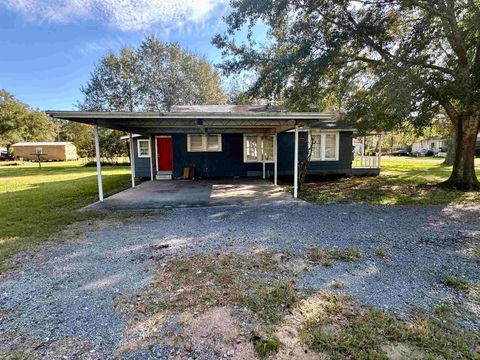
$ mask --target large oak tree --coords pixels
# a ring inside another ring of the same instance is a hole
[[[258,77],[250,90],[251,94],[266,96],[283,96],[293,109],[302,110],[318,107],[326,91],[343,93],[341,104],[349,117],[358,123],[359,127],[389,130],[407,122],[418,127],[424,126],[442,110],[447,114],[455,129],[455,159],[451,176],[444,185],[467,190],[480,188],[475,172],[474,163],[475,144],[480,125],[480,0],[235,0],[231,0],[232,13],[226,17],[227,33],[216,36],[213,41],[223,52],[225,60],[221,67],[228,75],[245,71],[255,71]],[[246,27],[252,31],[258,23],[267,24],[269,41],[259,45],[251,40],[238,45],[233,38],[236,33]]]

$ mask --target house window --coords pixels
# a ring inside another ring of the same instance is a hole
[[[312,150],[311,159],[314,160],[321,160],[321,144],[322,144],[321,140],[322,136],[319,134],[312,134],[311,138],[312,144],[311,143]]]
[[[197,151],[203,151],[203,139],[202,135],[189,135],[189,146],[188,151],[192,152]]]
[[[43,154],[43,148],[41,147],[36,147],[35,152],[35,154]]]
[[[245,156],[244,158],[245,162],[257,162],[258,160],[259,155],[258,146],[258,138],[255,134],[254,136],[245,136],[244,140]]]
[[[325,133],[318,133],[316,132],[311,134],[310,141],[314,142],[311,145],[312,149],[311,160],[314,161],[338,161],[339,157],[339,133],[331,133],[333,132]]]
[[[141,158],[149,158],[150,156],[150,144],[148,139],[139,139],[138,141],[137,139],[138,153],[138,157]]]
[[[221,139],[220,135],[216,135],[208,134],[206,137],[206,144],[207,151],[220,151],[221,149]]]
[[[218,152],[222,151],[221,134],[209,134],[205,135],[197,134],[187,134],[187,152]]]
[[[264,160],[267,162],[273,162],[274,160],[274,136],[262,136],[262,145]]]
[[[336,141],[337,135],[335,134],[325,134],[325,160],[335,160],[337,159],[336,154]]]
[[[261,162],[265,159],[265,162],[274,162],[274,135],[244,135],[244,162]]]

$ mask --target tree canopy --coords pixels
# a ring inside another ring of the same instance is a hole
[[[111,53],[102,58],[92,73],[89,81],[81,89],[85,99],[78,104],[82,110],[131,111],[168,111],[173,105],[214,104],[222,104],[226,102],[227,98],[220,84],[220,76],[217,70],[212,67],[206,59],[181,48],[178,44],[164,44],[154,37],[148,37],[135,49],[127,47],[122,49],[118,55]]]
[[[42,112],[32,109],[27,105],[19,101],[10,93],[0,88],[0,146],[8,146],[21,141],[49,141],[54,140],[56,132],[55,124]]]
[[[249,90],[250,94],[273,98],[282,97],[293,110],[321,110],[332,103],[346,110],[347,117],[361,129],[391,130],[407,122],[417,127],[426,126],[441,109],[448,115],[455,129],[456,143],[455,160],[452,175],[446,185],[464,189],[480,188],[474,169],[474,153],[476,136],[480,127],[480,2],[476,0],[340,0],[336,1],[326,0],[233,0],[231,14],[226,17],[227,32],[214,37],[213,42],[222,49],[225,57],[222,68],[228,75],[246,71],[256,71],[257,79]],[[251,40],[237,45],[234,34],[247,26],[251,36],[254,26],[260,22],[268,26],[268,41],[260,45]]]

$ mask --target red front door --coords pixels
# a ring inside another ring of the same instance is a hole
[[[157,137],[157,147],[158,167],[158,171],[173,171],[173,159],[172,138],[170,137]]]

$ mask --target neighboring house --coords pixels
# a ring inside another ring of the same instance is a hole
[[[65,161],[78,159],[76,147],[70,142],[20,142],[12,145],[14,155],[16,159],[33,160],[38,160],[38,154],[44,154],[40,156],[42,161]]]
[[[140,178],[161,179],[172,179],[183,178],[185,168],[193,169],[194,176],[202,178],[219,177],[254,177],[273,178],[276,185],[278,176],[292,176],[298,168],[298,163],[305,159],[309,148],[309,132],[313,141],[311,161],[308,170],[308,174],[325,175],[333,174],[352,176],[352,137],[354,130],[348,123],[331,113],[295,113],[282,111],[268,106],[232,105],[197,105],[195,106],[174,106],[170,112],[94,112],[68,111],[46,111],[49,115],[56,118],[125,131],[139,136],[132,137],[133,159],[132,177]],[[96,137],[96,149],[99,154],[98,135]]]
[[[412,153],[418,152],[419,151],[423,149],[431,150],[436,154],[440,152],[446,152],[446,148],[448,143],[448,139],[440,138],[430,138],[428,139],[420,140],[413,143],[412,146]]]
[[[446,155],[448,144],[448,139],[436,138],[431,138],[429,139],[417,141],[412,144],[412,153],[413,153],[422,149],[427,149],[432,150],[436,154],[440,153],[440,154]],[[476,148],[476,156],[480,158],[480,133],[477,137]]]

